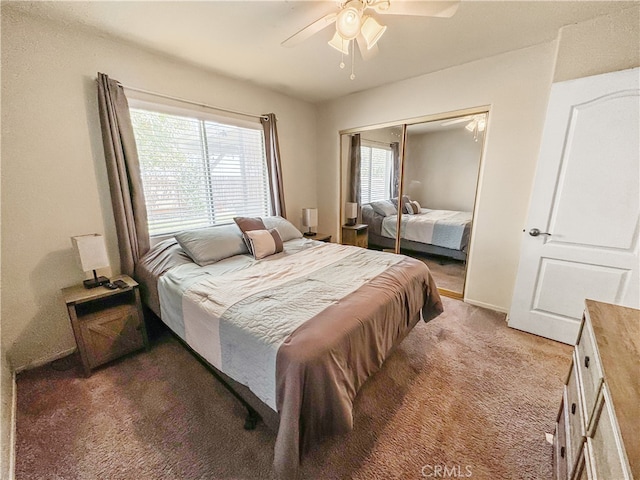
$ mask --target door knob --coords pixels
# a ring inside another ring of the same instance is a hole
[[[551,236],[551,233],[543,232],[536,228],[534,228],[529,231],[529,235],[535,237],[539,236],[540,235],[544,235]]]

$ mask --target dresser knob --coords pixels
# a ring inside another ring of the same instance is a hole
[[[560,451],[560,455],[563,459],[565,456],[565,447],[563,447],[565,446],[561,447]]]
[[[571,412],[574,416],[575,415],[576,409],[576,403],[572,403],[571,408]]]
[[[589,368],[590,360],[589,356],[585,356],[584,362],[585,368]]]

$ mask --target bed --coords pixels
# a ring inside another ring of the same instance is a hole
[[[241,231],[233,232],[235,225],[224,227],[233,237],[234,249],[242,251],[200,267],[174,238],[164,240],[154,247],[136,266],[136,279],[141,283],[144,301],[183,342],[209,365],[216,374],[277,433],[274,457],[275,470],[279,478],[295,478],[302,454],[323,438],[351,430],[353,426],[353,400],[364,381],[378,370],[393,348],[400,343],[420,319],[427,321],[440,314],[443,310],[436,286],[427,267],[421,262],[405,256],[316,241],[303,237],[298,230],[281,217],[268,217],[263,220],[281,226],[274,229],[282,232],[282,251],[257,261],[236,241]],[[222,249],[234,253],[228,246],[212,248],[217,256]]]
[[[462,261],[466,260],[472,220],[472,213],[457,211],[420,208],[419,213],[402,215],[400,236],[402,249],[416,252],[443,256]],[[379,209],[369,204],[363,204],[362,209],[362,221],[369,226],[369,245],[380,248],[395,248],[395,240],[397,232],[397,208],[392,212]],[[390,205],[393,201],[386,201]]]

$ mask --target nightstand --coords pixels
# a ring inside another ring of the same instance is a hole
[[[348,225],[342,225],[342,244],[347,245],[351,245],[358,246],[364,248],[368,248],[368,225],[364,224],[357,224],[352,226]]]
[[[321,233],[317,232],[315,236],[310,237],[306,237],[315,240],[329,243],[330,242],[331,242],[332,235],[328,234]]]
[[[125,275],[112,278],[112,282],[120,279],[129,284],[127,288],[111,290],[102,286],[91,289],[87,289],[80,285],[63,289],[62,292],[82,362],[85,375],[89,376],[94,368],[149,345],[143,316],[138,283]]]

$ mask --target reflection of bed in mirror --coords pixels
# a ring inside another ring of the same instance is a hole
[[[443,256],[462,261],[466,260],[472,219],[472,213],[447,210],[434,210],[421,207],[419,213],[411,214],[403,213],[401,220],[400,236],[402,249],[426,254]],[[376,208],[381,202],[373,202],[362,206],[362,222],[368,225],[369,245],[377,248],[394,249],[397,229],[397,208],[395,213]],[[393,204],[393,200],[387,200],[387,205]]]

